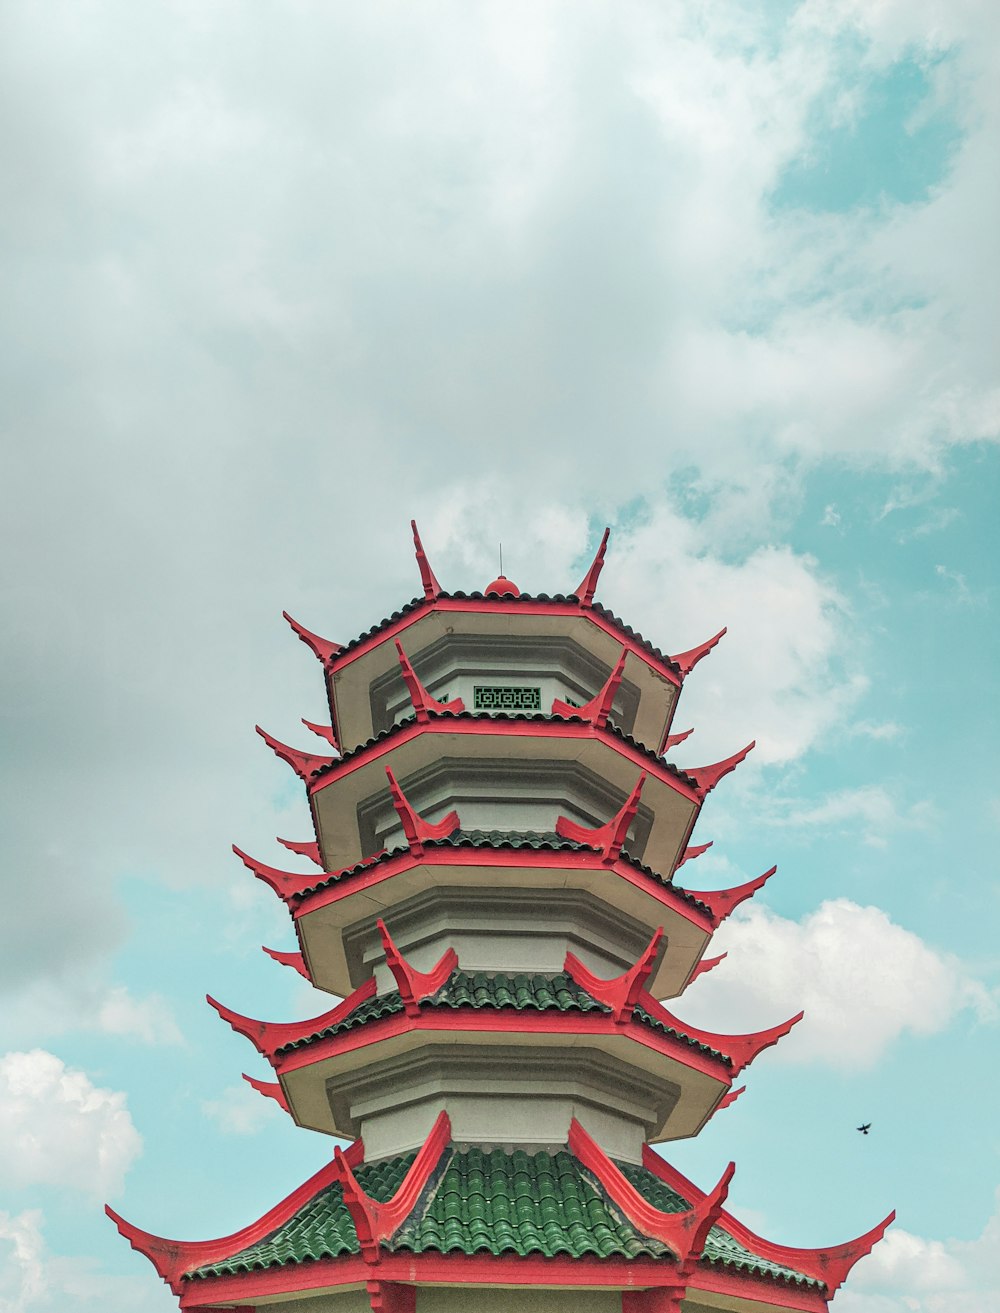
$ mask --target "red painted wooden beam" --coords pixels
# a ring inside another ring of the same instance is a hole
[[[377,925],[385,953],[386,962],[393,975],[403,1001],[406,1014],[412,1018],[420,1015],[420,1001],[437,993],[458,967],[458,958],[454,948],[449,948],[429,973],[418,972],[401,954],[391,937],[384,921],[380,918]]]
[[[402,674],[418,721],[424,722],[428,720],[431,713],[438,714],[448,713],[457,714],[465,711],[464,701],[460,698],[453,699],[446,703],[437,700],[430,696],[424,687],[399,641],[394,640],[402,670]]]
[[[658,927],[647,946],[633,967],[617,977],[610,979],[603,979],[595,975],[571,952],[566,953],[563,969],[575,982],[595,999],[609,1008],[616,1023],[623,1024],[630,1020],[635,1007],[640,1000],[658,959],[663,938],[663,927]]]
[[[597,585],[603,567],[610,534],[610,528],[606,527],[593,561],[575,593],[583,607],[591,607],[596,591]]]
[[[438,1116],[425,1142],[393,1197],[385,1203],[378,1202],[365,1193],[358,1183],[350,1164],[339,1148],[335,1148],[334,1167],[343,1188],[344,1201],[355,1225],[363,1256],[370,1263],[378,1262],[380,1245],[396,1231],[412,1210],[451,1137],[451,1126],[447,1113],[443,1110]]]
[[[614,698],[620,686],[628,651],[624,646],[621,654],[610,676],[601,689],[591,700],[579,707],[575,707],[557,698],[552,701],[551,714],[555,716],[568,717],[574,716],[602,729],[607,724]]]
[[[416,1287],[412,1285],[375,1279],[371,1279],[365,1284],[372,1313],[416,1313]]]
[[[428,600],[432,600],[439,596],[443,591],[430,566],[425,552],[422,545],[415,520],[411,520],[411,527],[415,553],[425,597]]]
[[[680,669],[682,678],[686,677],[700,660],[712,650],[726,633],[728,628],[724,627],[715,635],[701,644],[689,650],[670,657],[669,660]]]

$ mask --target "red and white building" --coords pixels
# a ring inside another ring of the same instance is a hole
[[[256,1310],[278,1305],[290,1313],[686,1313],[824,1310],[853,1265],[881,1237],[892,1216],[855,1241],[823,1250],[790,1248],[756,1236],[725,1210],[732,1164],[717,1183],[698,1188],[669,1166],[659,1147],[694,1134],[739,1095],[742,1070],[800,1020],[793,1016],[756,1035],[715,1034],[687,1025],[672,1009],[692,979],[716,964],[709,950],[714,929],[772,873],[735,889],[707,892],[687,887],[690,862],[708,847],[693,836],[704,798],[753,748],[695,770],[671,766],[675,712],[684,680],[722,635],[688,652],[666,656],[594,600],[608,538],[573,594],[529,597],[501,575],[480,594],[445,593],[431,569],[413,526],[423,595],[345,646],[288,622],[322,664],[331,725],[306,724],[324,740],[320,753],[307,753],[261,736],[303,780],[313,820],[313,837],[281,843],[313,867],[290,872],[235,851],[287,907],[300,947],[270,955],[339,1000],[327,1012],[303,1021],[259,1021],[209,1001],[272,1069],[267,1079],[245,1078],[304,1127],[351,1143],[291,1196],[237,1234],[196,1243],[161,1240],[110,1214],[132,1246],[147,1256],[187,1311]]]

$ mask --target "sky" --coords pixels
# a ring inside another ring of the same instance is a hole
[[[692,888],[729,886],[779,863],[777,876],[715,938],[727,960],[671,1006],[681,1018],[720,1032],[772,1025],[805,1007],[806,1021],[749,1069],[744,1097],[667,1156],[706,1188],[735,1160],[731,1210],[764,1235],[793,1246],[841,1243],[898,1209],[898,1222],[837,1298],[839,1313],[989,1313],[1000,1309],[1000,1135],[992,1108],[1000,1070],[998,651],[1000,10],[992,0],[804,0],[800,3],[335,4],[212,0],[4,0],[0,3],[3,587],[0,999],[0,1313],[153,1313],[176,1305],[102,1215],[105,1200],[146,1230],[186,1239],[223,1235],[256,1218],[328,1160],[331,1143],[294,1126],[239,1078],[268,1072],[203,1002],[206,991],[248,1015],[280,1020],[317,1015],[328,1003],[259,950],[294,946],[284,908],[229,852],[233,842],[273,865],[294,864],[273,840],[310,834],[302,786],[253,733],[253,725],[308,748],[299,718],[324,719],[320,668],[280,619],[284,608],[319,633],[346,642],[420,592],[407,524],[414,515],[444,588],[481,589],[503,566],[525,591],[569,591],[612,526],[599,599],[667,651],[683,651],[728,624],[727,638],[687,681],[676,728],[696,727],[674,759],[692,766],[759,744],[708,801],[695,836],[715,846],[684,874]]]

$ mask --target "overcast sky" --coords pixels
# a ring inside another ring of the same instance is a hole
[[[254,1220],[328,1158],[331,1143],[294,1127],[239,1079],[267,1072],[203,1002],[206,989],[240,1012],[278,1020],[315,1015],[327,1004],[258,951],[294,942],[283,908],[229,853],[230,842],[281,865],[273,836],[309,834],[301,786],[253,735],[254,722],[303,747],[324,706],[320,669],[279,618],[283,607],[329,638],[350,639],[419,592],[407,522],[414,515],[444,587],[484,587],[503,539],[505,570],[526,591],[575,586],[606,523],[613,539],[598,597],[667,651],[685,650],[727,623],[728,638],[688,681],[677,728],[697,727],[676,760],[701,765],[756,739],[759,750],[710,799],[696,837],[715,846],[683,875],[692,888],[735,883],[780,863],[766,891],[717,938],[730,957],[672,1007],[715,1031],[770,1025],[805,1006],[807,1021],[749,1071],[747,1095],[669,1157],[706,1187],[736,1158],[732,1209],[757,1230],[789,1244],[839,1243],[898,1208],[899,1223],[836,1301],[840,1313],[986,1313],[1000,1309],[998,965],[997,595],[1000,9],[992,0],[810,0],[797,4],[364,4],[0,0],[3,368],[3,890],[0,951],[0,1313],[128,1313],[172,1307],[153,1273],[101,1216],[106,1198],[138,1225],[171,1236],[210,1238]]]

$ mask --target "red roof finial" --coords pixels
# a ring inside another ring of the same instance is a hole
[[[687,894],[705,905],[708,909],[714,928],[718,927],[732,912],[736,907],[759,891],[768,880],[775,874],[777,867],[773,866],[760,876],[740,886],[719,890],[704,891],[685,889]]]
[[[680,669],[682,678],[689,674],[696,664],[715,647],[727,632],[726,626],[715,635],[701,644],[689,650],[670,657],[669,660]]]
[[[611,528],[605,528],[602,538],[594,559],[587,573],[576,590],[576,595],[579,599],[582,606],[591,607],[597,585],[603,566]]]
[[[335,758],[302,752],[286,745],[277,740],[258,725],[254,728],[276,755],[287,763],[303,781],[307,782],[316,772],[332,765]]]
[[[757,744],[752,740],[747,746],[727,759],[707,766],[694,768],[685,768],[684,773],[695,780],[695,786],[701,801],[715,788],[719,781],[741,764]]]
[[[520,588],[504,575],[500,574],[484,589],[484,595],[491,597],[520,597]]]
[[[287,611],[282,611],[283,617],[303,642],[313,651],[314,655],[327,666],[342,649],[342,645],[333,641],[325,639],[307,629],[296,621]]]
[[[427,600],[433,600],[440,595],[443,591],[430,566],[425,552],[423,548],[415,520],[410,520],[416,558],[424,591],[424,595]]]

